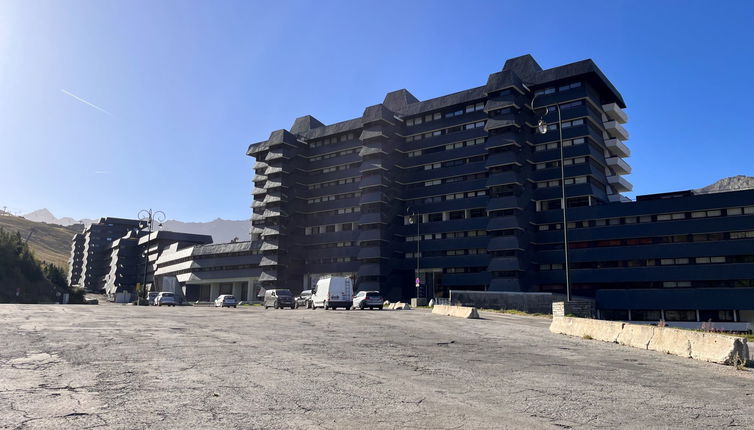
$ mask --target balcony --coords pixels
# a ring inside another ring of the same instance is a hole
[[[264,160],[269,161],[284,158],[284,156],[283,152],[275,151],[270,151],[267,155]]]
[[[489,242],[487,247],[488,251],[496,251],[514,249],[524,249],[518,236],[498,236],[492,238]]]
[[[277,241],[267,240],[265,239],[260,248],[260,251],[275,251],[279,249],[279,245]]]
[[[252,191],[252,195],[261,195],[266,193],[267,191],[266,189],[257,187]]]
[[[277,279],[277,272],[276,270],[266,269],[267,270],[263,270],[259,278],[260,283],[261,282],[268,281],[276,281]]]
[[[488,157],[484,166],[488,168],[501,165],[512,164],[516,164],[521,165],[520,156],[521,153],[518,151],[505,151],[503,152],[495,153],[488,156]]]
[[[525,205],[522,197],[518,196],[506,196],[502,197],[498,197],[490,198],[487,206],[487,210],[490,211],[500,209],[509,209],[518,208],[525,209],[526,205]]]
[[[258,174],[254,176],[253,181],[254,182],[262,182],[267,180],[268,179],[266,175]]]
[[[488,291],[505,291],[518,292],[522,291],[520,280],[516,278],[495,278],[490,281],[489,287]]]
[[[263,215],[266,218],[279,217],[284,216],[288,216],[282,211],[274,209],[268,209],[270,208],[266,209]]]
[[[607,116],[613,120],[619,122],[617,123],[623,124],[627,122],[628,118],[626,113],[615,103],[611,103],[609,104],[605,104],[601,106]]]
[[[263,201],[265,204],[281,202],[281,197],[270,194],[267,194],[264,199]]]
[[[281,234],[281,226],[277,225],[272,225],[274,226],[266,226],[263,232],[263,236],[266,237],[276,236]]]
[[[271,166],[267,167],[264,173],[264,174],[269,176],[270,175],[277,173],[281,173],[283,171],[281,167],[280,167]]]
[[[520,127],[516,120],[508,119],[489,119],[486,123],[485,128],[484,126],[485,131],[488,131],[510,127]]]
[[[383,215],[379,212],[367,213],[362,212],[359,218],[357,223],[362,224],[387,223],[387,221],[382,219]]]
[[[605,140],[605,144],[610,153],[616,156],[623,157],[629,157],[631,153],[629,148],[619,139],[609,139]]]
[[[259,266],[274,266],[278,265],[277,257],[273,258],[272,258],[268,256],[263,256],[259,264]]]
[[[269,180],[265,183],[265,187],[268,191],[269,190],[276,188],[280,188],[282,187],[282,183],[278,181]]]
[[[523,270],[520,263],[519,259],[516,257],[496,257],[491,260],[487,270],[491,272],[502,271],[519,271]]]
[[[254,168],[255,169],[263,169],[269,167],[269,165],[263,161],[259,161],[259,160],[255,163]]]
[[[383,247],[376,246],[374,247],[370,247],[360,248],[358,252],[357,257],[359,260],[381,258],[387,258],[387,254]]]
[[[616,121],[609,121],[604,123],[604,126],[607,131],[612,137],[617,138],[623,141],[629,140],[629,134],[627,130],[623,127]]]
[[[266,204],[262,201],[258,200],[254,200],[252,204],[252,208],[257,208],[266,206],[264,205]]]
[[[632,184],[627,180],[621,176],[608,176],[607,179],[608,183],[614,187],[618,192],[628,192],[632,190]]]
[[[499,230],[518,229],[523,229],[525,225],[524,224],[520,217],[513,215],[507,215],[509,216],[495,217],[490,218],[486,228],[489,231]]]
[[[606,159],[607,165],[613,169],[617,174],[623,175],[630,174],[632,169],[622,158],[618,157],[610,157]]]
[[[360,200],[360,204],[377,203],[381,202],[385,200],[382,191],[374,191],[372,192],[365,192],[361,194]]]
[[[489,176],[486,185],[488,187],[499,185],[514,184],[522,184],[523,180],[521,176],[517,171],[512,170],[493,174]]]
[[[359,276],[381,276],[381,265],[376,263],[371,263],[369,264],[363,264],[359,266],[358,273]]]
[[[359,242],[363,241],[384,240],[381,236],[382,236],[382,231],[379,229],[373,229],[371,230],[364,230],[359,232],[358,240]]]

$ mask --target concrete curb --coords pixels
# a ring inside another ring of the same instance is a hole
[[[714,363],[734,365],[747,360],[749,356],[749,348],[745,338],[705,332],[698,332],[673,328],[631,324],[620,322],[568,317],[554,317],[550,327],[551,332],[581,337],[587,337],[608,342],[613,342],[632,347],[657,351],[675,355]]]
[[[432,310],[432,314],[442,315],[468,319],[479,319],[479,314],[476,308],[472,307],[457,306],[439,305],[435,305]]]

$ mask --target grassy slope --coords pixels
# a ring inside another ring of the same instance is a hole
[[[63,268],[67,271],[71,247],[71,240],[74,234],[82,231],[82,225],[66,227],[52,224],[40,223],[27,220],[23,218],[12,216],[0,216],[0,228],[13,232],[20,232],[24,240],[32,228],[35,231],[29,240],[29,245],[37,259],[55,264]]]

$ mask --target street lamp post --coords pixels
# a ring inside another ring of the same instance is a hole
[[[149,242],[151,234],[153,231],[153,225],[156,220],[161,228],[164,221],[165,221],[166,217],[165,213],[161,211],[154,211],[151,209],[140,210],[138,214],[138,219],[141,221],[140,226],[141,231],[148,226],[148,234],[144,254],[144,262],[143,281],[141,291],[142,298],[146,300],[147,295],[146,290],[147,270],[149,255]],[[137,300],[137,305],[139,304],[139,300]]]
[[[420,240],[419,231],[420,221],[419,223],[418,213],[415,211],[409,215],[409,224],[415,223],[417,228],[416,245],[416,252],[415,256],[416,262],[415,276],[416,284],[416,289],[417,307],[419,302],[419,296],[420,282],[418,282],[419,278],[419,244]],[[405,213],[409,214],[411,208],[407,208]]]
[[[564,254],[564,269],[566,288],[566,302],[572,301],[569,268],[568,230],[567,217],[567,206],[565,186],[565,173],[564,154],[562,128],[561,111],[559,104],[556,102],[555,107],[558,117],[557,126],[559,137],[560,161],[560,168],[562,223]],[[545,134],[549,131],[547,125],[543,118],[549,113],[550,107],[545,106],[545,111],[543,115],[539,120],[537,126],[537,131],[541,134]],[[532,110],[536,113],[534,105],[535,95],[531,103]]]

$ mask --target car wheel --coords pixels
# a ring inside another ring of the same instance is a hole
[[[276,310],[277,309],[279,308],[278,302],[276,301],[273,306]]]
[[[379,306],[378,309],[378,310],[382,310],[383,308],[383,306]]]
[[[365,306],[363,302],[361,302],[359,306],[360,310],[364,310],[365,308]]]
[[[234,310],[236,307],[237,309],[237,305],[233,305]]]

